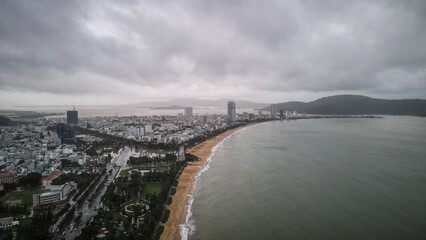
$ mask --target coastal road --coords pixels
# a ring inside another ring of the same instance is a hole
[[[178,161],[184,161],[185,159],[185,155],[184,144],[181,144],[179,147],[178,157]]]
[[[105,177],[109,172],[112,168],[112,173],[108,176],[107,181],[103,182],[104,186],[100,191],[97,197],[91,202],[85,201],[77,210],[78,213],[82,213],[81,220],[77,226],[74,220],[69,224],[64,233],[60,233],[63,234],[55,239],[61,239],[62,235],[66,240],[72,240],[79,236],[81,232],[82,228],[84,228],[89,220],[96,214],[98,209],[101,202],[101,198],[105,193],[109,184],[117,177],[122,167],[124,167],[131,154],[131,150],[129,147],[125,147],[119,151],[118,155],[114,157],[111,161],[111,163],[107,165],[106,173]],[[102,183],[98,183],[95,189]]]

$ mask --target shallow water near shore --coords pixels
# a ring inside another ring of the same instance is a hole
[[[185,223],[180,225],[180,235],[182,240],[187,240],[189,236],[193,234],[195,230],[194,220],[192,218],[191,220],[192,214],[192,207],[195,196],[195,192],[196,194],[198,192],[199,184],[197,184],[201,176],[210,168],[210,164],[213,157],[217,149],[223,145],[226,140],[230,138],[232,134],[231,135],[227,137],[220,142],[215,146],[213,147],[210,155],[206,160],[205,164],[200,169],[200,170],[195,177],[194,188],[189,195],[189,197],[187,205]]]
[[[206,171],[199,176],[193,194],[192,212],[187,222],[189,239],[426,239],[426,139],[426,118],[387,116],[381,119],[324,119],[268,122],[240,130],[227,139],[225,143],[217,147]]]

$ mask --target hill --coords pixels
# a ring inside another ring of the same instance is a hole
[[[277,109],[281,109],[291,111],[296,111],[304,113],[317,114],[371,114],[394,115],[426,116],[426,100],[422,99],[413,99],[391,100],[371,98],[369,97],[357,95],[338,95],[321,98],[311,102],[286,102],[277,104]],[[270,111],[270,106],[261,109],[265,111]]]

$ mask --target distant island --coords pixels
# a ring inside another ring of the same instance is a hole
[[[285,111],[296,111],[301,113],[314,114],[339,114],[343,115],[350,114],[354,115],[367,114],[398,115],[426,116],[426,100],[422,99],[411,99],[393,100],[379,99],[358,95],[338,95],[321,98],[311,102],[300,102],[294,101],[275,104],[278,111],[282,109]],[[261,109],[259,109],[265,111],[271,111],[271,105]]]

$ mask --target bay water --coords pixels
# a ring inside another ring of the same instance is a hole
[[[426,118],[398,116],[386,116],[378,119],[323,119],[280,121],[268,122],[245,128],[234,133],[216,148],[207,166],[198,178],[193,193],[191,213],[186,224],[182,228],[185,239],[362,239],[426,239]]]

